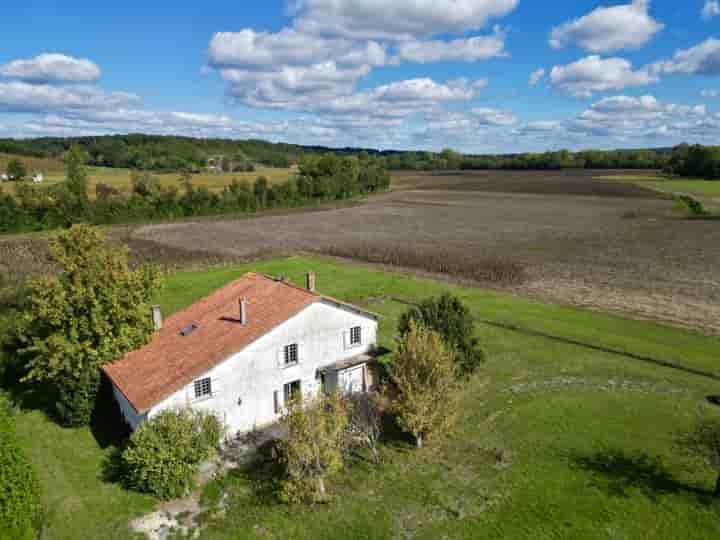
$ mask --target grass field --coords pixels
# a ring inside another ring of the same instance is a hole
[[[220,192],[235,179],[239,181],[247,180],[251,183],[255,181],[258,176],[265,176],[271,183],[286,181],[294,172],[293,168],[275,168],[258,166],[254,172],[219,173],[212,173],[206,172],[192,175],[193,184],[197,187],[205,187],[214,192]],[[131,171],[127,169],[99,167],[88,167],[89,181],[89,193],[90,197],[95,197],[95,186],[99,183],[104,183],[124,193],[128,193],[132,190],[131,179]],[[166,187],[171,186],[181,188],[179,173],[151,173],[159,178],[162,185]],[[58,171],[47,176],[48,183],[55,183],[63,181],[65,177],[64,171]]]
[[[647,364],[623,357],[480,324],[476,330],[488,353],[488,362],[464,388],[462,411],[455,434],[418,452],[402,441],[388,441],[383,448],[384,463],[377,469],[358,457],[329,483],[335,499],[318,507],[289,507],[258,498],[254,478],[239,473],[215,482],[209,491],[227,490],[230,497],[226,516],[210,523],[200,538],[214,539],[261,538],[331,539],[443,538],[570,539],[706,539],[720,536],[720,505],[709,497],[714,480],[713,473],[674,449],[673,434],[690,423],[705,395],[717,391],[718,382],[677,370]],[[720,341],[687,331],[534,302],[503,294],[456,286],[317,259],[293,258],[193,272],[172,274],[158,300],[166,313],[179,309],[250,269],[285,276],[299,284],[306,270],[316,271],[320,291],[363,305],[381,314],[381,342],[392,347],[395,325],[405,306],[384,296],[416,300],[451,288],[481,318],[514,323],[568,337],[647,354],[666,356],[690,366],[718,371]],[[153,502],[103,479],[102,464],[113,448],[95,429],[66,430],[56,427],[39,410],[25,410],[19,417],[19,432],[41,475],[50,512],[46,539],[112,539],[129,537],[125,525],[130,517],[149,511]]]
[[[667,180],[657,176],[645,175],[621,175],[619,176],[597,176],[598,179],[635,183],[653,189],[669,193],[684,193],[692,195],[711,197],[720,197],[720,181],[716,181],[697,179],[677,179]]]

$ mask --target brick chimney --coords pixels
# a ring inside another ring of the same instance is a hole
[[[151,316],[154,330],[159,331],[162,327],[162,316],[161,309],[159,305],[151,305]]]
[[[306,286],[307,290],[311,292],[315,292],[316,286],[316,276],[314,272],[307,272],[306,275]]]
[[[241,324],[243,325],[247,324],[247,302],[245,298],[240,298],[239,301],[239,319]]]

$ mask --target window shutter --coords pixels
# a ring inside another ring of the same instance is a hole
[[[284,347],[280,346],[277,351],[277,367],[282,368],[284,365]]]
[[[273,391],[274,409],[275,414],[279,414],[281,411],[280,396],[280,392],[277,390]]]
[[[300,363],[304,362],[305,358],[305,346],[304,342],[299,342],[298,345],[298,363]]]
[[[221,382],[219,378],[215,378],[211,379],[211,394],[213,397],[218,396],[221,394]]]
[[[346,350],[350,348],[350,334],[349,330],[345,330],[347,331],[343,331],[343,348]]]

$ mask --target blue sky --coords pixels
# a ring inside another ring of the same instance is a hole
[[[510,152],[558,149],[664,146],[684,142],[717,143],[720,138],[720,3],[716,0],[531,1],[525,0],[308,0],[249,2],[206,1],[199,3],[125,1],[121,3],[28,1],[9,1],[0,8],[4,20],[20,22],[4,26],[0,51],[0,136],[21,137],[139,132],[238,138],[253,137],[304,144],[438,150],[447,147],[469,152]]]

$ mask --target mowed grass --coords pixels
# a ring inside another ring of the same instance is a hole
[[[219,173],[204,172],[192,175],[192,182],[195,187],[204,187],[213,192],[220,192],[235,179],[252,183],[260,176],[265,176],[270,184],[286,181],[296,172],[296,168],[275,168],[258,166],[254,172]],[[130,193],[132,189],[131,176],[131,170],[122,168],[88,167],[89,182],[88,191],[90,197],[95,197],[95,186],[100,183],[106,184],[124,193]],[[150,173],[157,176],[164,187],[175,187],[181,190],[180,173]],[[46,181],[51,184],[65,181],[65,171],[57,170],[46,175]]]
[[[617,176],[596,176],[597,179],[626,182],[635,183],[649,188],[668,193],[681,193],[709,197],[720,197],[720,181],[705,180],[699,179],[677,179],[667,180],[657,176],[627,175],[619,175]]]
[[[328,482],[334,497],[330,503],[313,507],[288,507],[260,497],[253,474],[235,473],[211,486],[229,493],[229,507],[224,517],[211,521],[200,537],[212,539],[263,538],[331,539],[446,538],[577,539],[581,538],[706,539],[720,536],[720,507],[709,495],[714,482],[714,473],[675,449],[674,434],[691,423],[706,394],[718,392],[718,381],[552,340],[478,324],[476,330],[489,356],[486,365],[463,388],[461,412],[455,433],[419,452],[402,440],[390,440],[383,446],[383,464],[377,468],[360,458],[353,458],[348,468]],[[512,296],[317,259],[294,258],[172,274],[158,300],[166,314],[175,311],[250,270],[283,276],[301,285],[305,270],[316,271],[319,291],[360,304],[380,314],[380,342],[392,348],[397,319],[407,306],[389,297],[416,300],[448,290],[460,295],[478,316],[643,353],[669,356],[693,366],[715,371],[720,357],[720,341],[691,332],[584,311],[540,304]],[[39,410],[21,412],[18,430],[42,477],[49,512],[47,538],[129,538],[125,523],[153,507],[150,498],[122,490],[117,484],[103,478],[102,462],[112,450],[112,444],[101,449],[102,438],[85,429],[67,430],[55,426]]]

